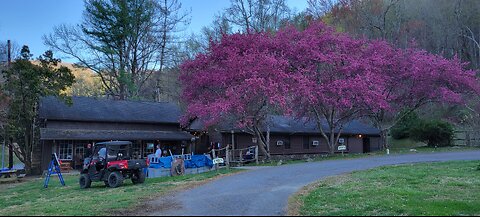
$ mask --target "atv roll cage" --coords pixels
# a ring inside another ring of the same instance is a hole
[[[95,144],[95,148],[93,153],[91,154],[94,156],[90,156],[94,159],[97,158],[99,159],[107,161],[106,162],[122,160],[129,160],[131,159],[131,155],[130,151],[132,146],[132,142],[126,141],[113,141],[111,142],[103,142]],[[101,152],[103,148],[104,150],[104,154],[102,154],[106,156],[101,156]]]

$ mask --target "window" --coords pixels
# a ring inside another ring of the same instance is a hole
[[[308,136],[304,136],[303,139],[303,148],[305,149],[309,149],[310,147],[309,137]]]
[[[73,158],[73,142],[71,141],[61,141],[59,147],[59,156],[60,160],[72,160]]]
[[[141,145],[140,147],[139,143],[134,143],[132,147],[132,149],[133,153],[132,153],[134,158],[137,159],[141,157],[142,156]]]
[[[84,147],[81,145],[77,145],[77,147],[75,149],[75,153],[76,159],[83,159],[84,155]]]
[[[155,153],[156,149],[155,144],[153,143],[146,143],[144,147],[143,153],[143,157],[146,158],[148,155],[153,154]]]
[[[284,145],[285,149],[291,149],[290,138],[285,138]]]

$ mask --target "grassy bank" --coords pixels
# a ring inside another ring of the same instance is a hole
[[[139,185],[133,185],[130,180],[126,180],[124,186],[114,189],[106,188],[103,182],[93,183],[92,188],[84,190],[79,187],[78,180],[79,176],[65,176],[66,187],[62,187],[59,182],[57,177],[52,177],[48,190],[43,188],[43,179],[37,179],[18,184],[8,184],[0,185],[0,215],[118,215],[138,207],[142,205],[151,198],[155,198],[165,194],[198,185],[223,175],[238,172],[241,170],[228,170],[224,169],[222,170],[193,175],[147,179],[145,184]]]
[[[480,147],[457,146],[447,147],[438,147],[440,148],[428,147],[425,143],[417,142],[416,142],[410,139],[404,139],[400,140],[390,139],[389,141],[391,153],[395,154],[399,154],[412,153],[413,149],[413,152],[424,153],[446,152],[465,151],[476,150],[480,150]]]
[[[449,147],[443,147],[435,148],[426,146],[426,144],[420,142],[416,142],[409,139],[405,139],[399,140],[389,139],[390,149],[390,154],[394,155],[399,154],[430,153],[453,152],[467,151],[471,151],[480,150],[480,147],[455,146]],[[302,163],[309,162],[315,162],[328,160],[332,160],[351,159],[368,157],[373,156],[385,156],[387,152],[383,151],[378,151],[374,152],[368,153],[351,154],[347,153],[342,156],[341,154],[329,155],[325,154],[324,156],[314,158],[297,160],[282,160],[281,165]],[[262,163],[258,166],[275,166],[280,165],[278,160]]]
[[[290,199],[289,214],[294,215],[305,215],[309,216],[316,215],[373,215],[377,216],[392,215],[439,215],[443,216],[458,215],[480,215],[480,173],[478,166],[480,162],[476,161],[464,162],[432,163],[384,167],[366,171],[358,172],[347,175],[330,178],[305,188]]]

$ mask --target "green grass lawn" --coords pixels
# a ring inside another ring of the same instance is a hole
[[[232,170],[220,169],[222,170],[193,175],[147,179],[145,183],[140,185],[133,185],[130,180],[125,180],[123,187],[113,189],[105,187],[103,182],[92,183],[92,188],[88,189],[80,189],[78,182],[79,176],[65,176],[66,187],[61,186],[57,177],[52,177],[48,189],[43,188],[43,179],[38,179],[18,184],[6,184],[0,185],[0,215],[90,215],[116,215],[130,211],[142,205],[151,198],[156,198],[171,192],[198,185],[219,176],[240,171],[241,170]]]
[[[324,215],[373,215],[377,216],[392,215],[425,215],[432,216],[439,215],[443,216],[458,215],[480,215],[480,180],[479,161],[463,162],[432,163],[383,167],[366,171],[357,172],[347,175],[332,177],[303,189],[300,193],[291,198],[289,204],[289,215],[305,215],[309,216]]]

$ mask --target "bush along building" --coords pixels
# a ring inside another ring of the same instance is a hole
[[[311,155],[321,155],[329,153],[328,145],[323,136],[321,135],[316,123],[312,121],[300,120],[292,117],[280,116],[272,116],[269,127],[270,131],[270,140],[269,149],[273,158],[300,158]],[[346,124],[341,132],[339,140],[339,145],[343,144],[346,148],[345,153],[366,153],[380,150],[382,147],[380,134],[380,130],[365,122],[354,120]],[[256,146],[258,141],[254,135],[248,133],[244,130],[228,126],[219,127],[213,132],[207,132],[202,130],[203,126],[200,121],[194,121],[188,130],[201,138],[197,141],[204,144],[197,144],[198,147],[208,147],[214,144],[218,146],[224,147],[228,144],[232,145],[234,149],[244,149],[252,146]],[[325,122],[322,126],[325,132],[328,132],[328,126]],[[214,136],[211,134],[219,134],[222,136]],[[340,152],[336,146],[335,148],[336,152]]]
[[[155,152],[156,144],[160,144],[165,155],[170,155],[169,150],[174,154],[189,153],[195,150],[192,141],[193,136],[189,133],[182,130],[179,123],[181,112],[177,105],[170,103],[138,102],[132,101],[120,101],[105,99],[99,99],[83,97],[73,97],[73,105],[67,105],[62,101],[52,97],[47,97],[42,99],[39,106],[40,132],[39,151],[35,154],[37,159],[41,162],[39,172],[47,169],[52,153],[56,153],[61,161],[69,163],[71,168],[78,168],[82,166],[86,145],[98,142],[123,140],[133,142],[136,156],[144,157]]]

